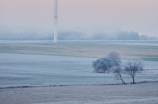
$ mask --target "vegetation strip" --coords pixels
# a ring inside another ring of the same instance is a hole
[[[117,83],[115,84],[80,84],[66,85],[46,85],[42,86],[44,85],[38,86],[33,86],[35,85],[29,86],[12,86],[4,87],[0,87],[0,89],[11,89],[24,88],[31,88],[44,87],[58,87],[71,86],[92,86],[90,85],[94,86],[92,85],[97,86],[111,85],[123,85],[121,83]],[[144,81],[136,82],[136,84],[147,83],[158,83],[158,79],[157,81]],[[132,82],[128,82],[130,83],[126,83],[125,85],[132,84],[134,83]]]

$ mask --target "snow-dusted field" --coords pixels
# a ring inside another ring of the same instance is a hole
[[[102,85],[74,86],[52,87],[46,87],[28,88],[8,89],[0,89],[0,104],[158,104],[158,83],[142,83],[144,84],[140,84],[116,85]]]
[[[70,85],[91,84],[106,84],[121,83],[120,81],[116,81],[113,74],[103,74],[93,73],[92,62],[97,59],[96,58],[92,58],[74,57],[59,56],[39,55],[19,54],[0,53],[0,87],[17,86],[34,86],[61,85]],[[157,81],[158,79],[158,62],[146,61],[145,60],[144,65],[144,66],[146,70],[136,76],[136,82],[143,81]],[[131,82],[132,80],[130,76],[126,75],[124,75],[124,80],[127,82]]]
[[[149,83],[120,85],[98,85],[100,84],[110,84],[121,83],[120,81],[116,81],[113,74],[107,74],[109,73],[103,74],[93,73],[92,62],[97,59],[95,58],[72,57],[60,56],[40,55],[20,54],[4,53],[0,53],[0,104],[158,104],[158,83]],[[145,69],[143,72],[136,75],[136,82],[145,81],[158,81],[158,62],[154,61],[145,61],[144,64]],[[130,82],[132,81],[131,77],[127,75],[123,75],[125,81]],[[18,86],[39,86],[41,87],[25,88],[16,88]],[[72,85],[70,86],[65,86],[43,87],[44,86],[48,86],[51,85]],[[14,88],[6,88],[12,86],[16,87]],[[92,85],[96,83],[97,85]]]

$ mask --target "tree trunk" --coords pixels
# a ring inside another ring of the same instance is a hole
[[[122,84],[125,84],[124,80],[122,78],[121,81],[122,79]]]
[[[133,75],[132,77],[133,81],[133,84],[135,84],[135,80]]]
[[[126,84],[125,83],[121,75],[121,73],[118,73],[122,82],[122,84]]]

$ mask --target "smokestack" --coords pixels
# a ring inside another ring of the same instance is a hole
[[[58,28],[58,13],[57,0],[55,0],[54,3],[54,42],[57,42],[57,34],[58,30],[57,32]]]

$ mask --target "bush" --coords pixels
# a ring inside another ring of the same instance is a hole
[[[110,52],[106,57],[100,58],[93,62],[92,67],[93,65],[94,71],[94,72],[101,73],[105,73],[107,70],[108,72],[111,71],[113,68],[120,67],[121,63],[121,61],[120,57],[118,53],[113,51],[114,52]]]

